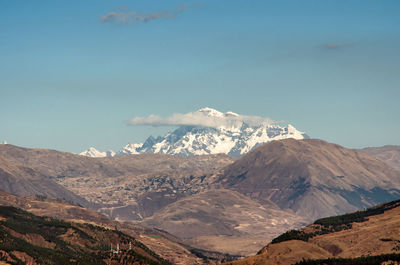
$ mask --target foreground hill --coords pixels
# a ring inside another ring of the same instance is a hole
[[[360,151],[368,154],[386,163],[392,167],[398,170],[400,170],[400,146],[388,145],[380,147],[372,147],[361,149]]]
[[[166,232],[145,227],[128,222],[122,223],[112,220],[101,214],[95,211],[73,205],[58,199],[47,198],[42,196],[31,196],[25,197],[17,196],[1,191],[0,192],[0,205],[5,206],[11,206],[22,209],[39,216],[47,216],[75,223],[88,223],[112,230],[117,229],[143,243],[153,251],[165,259],[175,264],[189,265],[198,264],[212,264],[216,263],[220,260],[228,260],[234,258],[224,254],[197,249],[182,244],[181,240]]]
[[[10,206],[0,206],[0,259],[9,262],[16,264],[119,264],[171,264],[161,258],[145,246],[131,237],[116,230],[105,229],[101,227],[87,224],[80,224],[67,222],[47,217],[40,217]],[[118,244],[120,249],[117,253],[111,252],[112,248],[116,249]]]
[[[331,217],[318,220],[313,224],[299,230],[288,231],[272,241],[272,243],[263,248],[257,255],[233,262],[227,263],[238,265],[253,265],[262,264],[266,265],[287,264],[294,264],[297,262],[300,264],[380,264],[384,261],[400,261],[400,200],[377,206],[364,211],[356,212],[340,216]],[[308,259],[317,261],[299,262]],[[384,255],[384,254],[396,253],[393,255]],[[365,258],[355,258],[363,256]]]
[[[351,211],[400,198],[400,173],[383,162],[364,153],[346,148],[320,140],[312,139],[297,140],[287,139],[269,143],[256,149],[224,169],[217,182],[227,189],[232,189],[260,201],[267,199],[272,201],[282,208],[290,208],[297,214],[311,220],[316,218],[338,214]]]

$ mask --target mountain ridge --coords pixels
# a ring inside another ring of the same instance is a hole
[[[271,200],[284,209],[289,208],[299,215],[308,218],[313,219],[346,212],[392,200],[400,197],[400,173],[383,162],[364,153],[321,140],[311,139],[295,140],[291,138],[279,141],[274,141],[257,148],[224,169],[217,182],[226,188],[235,190],[247,196],[261,200],[265,198]]]

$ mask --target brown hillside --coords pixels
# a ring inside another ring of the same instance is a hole
[[[88,207],[93,207],[95,206],[81,197],[68,190],[42,174],[39,172],[21,163],[7,160],[2,156],[0,156],[0,189],[10,193],[24,196],[31,195],[39,195],[63,199],[75,204],[79,204]]]
[[[119,231],[87,224],[81,224],[73,223],[47,217],[42,217],[31,214],[20,209],[9,206],[0,206],[0,258],[12,264],[88,264],[98,265],[103,264],[171,264],[160,257],[134,238]],[[121,249],[117,253],[111,252],[111,248],[115,249],[118,243]]]
[[[17,196],[1,191],[0,192],[0,205],[12,206],[23,209],[38,216],[47,216],[77,223],[89,223],[101,226],[110,229],[117,229],[137,239],[163,258],[175,264],[185,264],[189,265],[196,264],[209,264],[193,254],[179,242],[180,241],[167,233],[130,223],[122,223],[111,220],[105,216],[97,212],[61,201],[54,199],[34,196],[24,197]]]
[[[372,147],[361,149],[360,151],[368,154],[384,162],[390,166],[398,170],[400,170],[400,146],[386,145],[387,146],[377,147]]]
[[[282,232],[295,227],[299,227],[305,224],[305,220],[288,211],[283,211],[272,202],[261,204],[246,197],[239,193],[229,190],[219,189],[204,192],[181,199],[165,207],[152,216],[143,220],[141,224],[162,229],[167,231],[183,239],[192,245],[201,248],[209,249],[239,255],[247,255],[256,253],[258,249]],[[237,245],[239,241],[243,245]]]
[[[353,258],[363,256],[372,256],[389,253],[400,253],[400,203],[397,203],[397,207],[386,211],[380,214],[369,216],[367,221],[361,222],[353,222],[351,229],[344,230],[316,236],[311,238],[307,242],[296,240],[291,240],[274,244],[270,244],[262,249],[258,255],[250,257],[234,262],[227,264],[242,265],[255,265],[262,264],[266,265],[287,264],[293,264],[304,259],[323,259],[336,257],[349,258]],[[315,225],[311,225],[302,230],[309,232],[315,231]]]
[[[335,215],[374,205],[379,203],[396,199],[400,197],[400,173],[381,161],[364,153],[346,148],[320,140],[312,139],[298,140],[288,139],[279,141],[274,141],[258,148],[226,167],[218,182],[226,188],[235,190],[246,195],[259,200],[269,199],[282,208],[289,208],[299,215],[311,220],[324,216]]]
[[[91,202],[101,206],[101,212],[122,221],[138,220],[151,215],[157,210],[178,199],[201,191],[207,188],[208,184],[203,182],[204,176],[208,173],[233,162],[233,159],[225,155],[210,155],[191,157],[177,157],[169,155],[147,154],[105,158],[93,158],[52,150],[23,148],[11,145],[0,145],[0,157],[7,161],[7,165],[22,165],[38,175],[42,175],[43,183],[52,183],[56,182],[69,190]],[[50,194],[39,193],[40,187],[26,185],[22,193],[18,191],[24,188],[14,184],[10,189],[8,183],[4,181],[0,183],[0,188],[9,192],[22,195],[40,194],[58,198],[64,198],[64,196],[59,196],[56,189]],[[18,174],[21,179],[29,177],[32,173]],[[12,183],[17,183],[17,177]],[[50,178],[51,182],[43,177]],[[42,191],[52,190],[46,188]]]

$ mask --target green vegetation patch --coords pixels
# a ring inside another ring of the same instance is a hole
[[[319,219],[314,222],[314,224],[318,224],[324,226],[340,226],[350,224],[354,222],[363,222],[368,220],[367,217],[382,214],[386,211],[400,206],[400,200],[396,200],[391,202],[379,205],[362,211],[359,211],[338,216],[335,216]]]

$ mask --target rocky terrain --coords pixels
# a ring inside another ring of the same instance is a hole
[[[328,264],[396,264],[389,261],[400,262],[400,220],[400,201],[396,201],[386,204],[377,206],[367,210],[318,220],[313,224],[299,230],[286,232],[274,240],[273,242],[261,249],[257,255],[236,261],[227,263],[231,265],[256,265],[261,264],[265,265],[288,264]],[[318,262],[300,262],[303,260],[317,260],[321,260]],[[337,259],[342,257],[344,260]],[[383,255],[392,253],[392,255]]]

